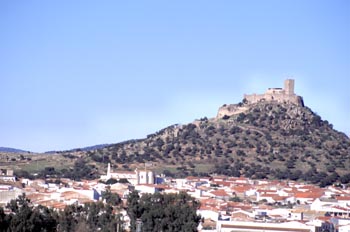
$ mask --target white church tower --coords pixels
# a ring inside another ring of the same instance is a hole
[[[110,179],[111,177],[111,170],[110,163],[108,163],[107,172],[107,176],[106,174],[107,179]]]

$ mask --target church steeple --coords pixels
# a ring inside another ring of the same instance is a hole
[[[107,172],[107,179],[110,179],[111,177],[110,163],[108,163]]]

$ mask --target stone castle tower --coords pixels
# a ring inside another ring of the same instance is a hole
[[[286,79],[284,83],[284,86],[285,94],[290,95],[294,95],[294,80],[292,79]]]

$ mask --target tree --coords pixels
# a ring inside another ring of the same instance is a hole
[[[114,179],[115,178],[111,178],[107,180],[105,184],[110,185],[114,185],[112,184],[118,183],[118,180]]]
[[[246,156],[246,153],[245,152],[241,150],[237,150],[236,154],[238,155],[236,156]]]
[[[240,197],[236,196],[234,197],[232,197],[228,200],[235,202],[242,202],[243,201]]]
[[[226,120],[230,118],[228,115],[225,115],[221,118],[224,120]]]
[[[8,220],[5,220],[4,226],[7,226],[7,231],[19,231],[24,232],[39,231],[37,232],[44,231],[48,232],[51,231],[56,231],[57,222],[55,218],[55,213],[51,210],[46,207],[42,206],[34,207],[30,205],[30,200],[26,198],[25,193],[16,199],[9,202],[6,207],[11,210],[11,214],[8,216]],[[1,211],[0,213],[0,219],[1,217]],[[6,231],[5,229],[1,231]],[[7,224],[5,223],[10,222]]]
[[[125,184],[130,183],[126,178],[121,178],[119,181],[119,183]]]
[[[58,230],[58,231],[62,232],[69,231],[73,231],[76,229],[80,215],[80,207],[74,204],[73,204],[65,207],[63,211],[60,211],[58,222],[59,223]]]
[[[340,181],[342,184],[346,184],[350,182],[350,173],[348,173],[340,177]]]
[[[31,225],[32,225],[31,230],[32,231],[56,231],[57,223],[56,219],[57,215],[53,210],[48,208],[44,206],[39,205],[33,209],[32,214],[29,220]]]
[[[140,202],[140,196],[139,196],[137,191],[134,191],[130,193],[127,200],[128,205],[127,212],[130,218],[130,227],[131,231],[136,231],[136,222],[141,216],[143,212],[141,211]]]
[[[80,158],[81,159],[79,159],[75,161],[73,169],[65,171],[63,174],[63,177],[69,178],[75,180],[79,180],[83,178],[86,179],[92,179],[96,178],[96,174],[91,165],[90,165],[84,160]]]
[[[110,205],[115,206],[119,205],[122,201],[119,195],[115,193],[113,193],[109,190],[111,189],[106,189],[106,191],[102,192],[102,199],[106,200],[106,203]]]
[[[7,231],[7,230],[9,226],[11,217],[7,216],[4,212],[4,209],[0,207],[0,231]]]
[[[141,197],[139,197],[138,193],[134,191],[129,195],[128,202],[128,214],[131,220],[131,231],[136,231],[136,226],[137,220],[141,220],[142,224],[142,231],[167,231],[171,232],[180,231],[197,231],[197,227],[200,221],[201,217],[196,214],[197,209],[199,208],[199,204],[196,200],[185,193],[173,194],[163,194],[159,193],[151,194],[146,194]]]
[[[109,204],[104,204],[101,202],[86,203],[83,207],[76,204],[66,206],[64,210],[57,212],[44,206],[40,205],[36,207],[32,206],[29,199],[28,200],[24,194],[7,204],[7,208],[12,211],[9,214],[5,215],[3,208],[0,207],[0,231],[27,232],[59,232],[80,231],[87,232],[100,231],[104,232],[117,231],[121,232],[125,230],[122,228],[123,222],[120,215],[113,214],[114,208]]]

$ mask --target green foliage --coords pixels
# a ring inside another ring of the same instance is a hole
[[[9,227],[10,223],[10,219],[11,217],[5,214],[4,209],[0,207],[0,231],[7,231]]]
[[[127,141],[91,151],[83,153],[72,167],[62,171],[58,170],[43,170],[45,175],[78,179],[88,179],[95,178],[102,173],[100,167],[105,167],[105,162],[110,161],[112,165],[128,170],[150,161],[156,163],[160,170],[173,170],[165,174],[178,177],[199,174],[198,167],[204,163],[210,165],[205,172],[237,176],[243,175],[253,178],[271,178],[301,180],[324,185],[332,180],[348,184],[350,178],[344,175],[350,170],[350,140],[342,133],[333,130],[330,124],[308,108],[285,103],[260,102],[256,104],[248,104],[242,103],[247,110],[229,117],[213,119],[204,118],[193,123],[185,125],[173,125],[148,136],[144,139]],[[68,157],[71,152],[61,154]],[[28,176],[30,173],[22,173],[22,176]],[[177,168],[181,166],[186,166],[186,168]],[[280,174],[277,170],[281,170]]]
[[[141,220],[142,224],[142,231],[167,231],[171,232],[184,231],[197,231],[197,227],[200,221],[201,217],[197,216],[196,212],[199,207],[199,204],[196,200],[185,193],[175,194],[163,194],[159,193],[151,194],[145,194],[141,198],[135,190],[128,196],[128,214],[131,220],[131,231],[136,231],[137,220]]]
[[[242,202],[243,200],[237,196],[233,197],[232,196],[229,200],[229,201],[238,202]]]
[[[108,179],[105,183],[105,184],[110,185],[112,185],[118,183],[118,180],[114,179],[115,178],[112,178]]]
[[[34,176],[27,171],[23,170],[17,170],[14,172],[15,176],[16,176],[20,178],[24,178],[31,179],[31,180],[35,178]]]
[[[225,115],[221,118],[224,120],[226,120],[230,118],[228,115]]]
[[[66,206],[64,210],[57,212],[44,206],[33,207],[24,194],[7,204],[6,208],[10,209],[11,213],[6,215],[3,208],[0,207],[0,231],[23,232],[54,232],[86,231],[84,232],[101,231],[105,232],[114,231],[124,231],[122,224],[121,215],[115,215],[113,212],[113,207],[109,204],[104,204],[101,202],[88,203],[83,206],[73,205]]]
[[[19,231],[23,232],[50,231],[56,231],[57,222],[55,221],[56,213],[46,207],[42,206],[35,207],[31,206],[30,201],[25,197],[25,193],[16,199],[11,201],[7,204],[6,208],[10,209],[12,213],[4,217],[1,212],[3,212],[2,207],[0,210],[0,219],[2,222],[0,227],[2,230],[0,231]]]
[[[130,182],[125,178],[121,178],[119,181],[119,183],[126,184]]]
[[[44,170],[43,170],[40,172],[38,177],[41,178],[56,177],[58,173],[58,171],[57,173],[54,167],[45,167]]]
[[[107,191],[102,192],[102,199],[107,201],[105,202],[110,205],[115,206],[120,205],[122,201],[119,195],[115,193],[113,193],[108,189],[105,190]]]
[[[88,179],[93,179],[97,178],[97,176],[92,166],[87,163],[88,162],[83,159],[79,159],[74,163],[74,167],[73,168],[69,170],[65,170],[62,174],[63,177],[68,178],[75,180]]]
[[[340,180],[342,184],[345,184],[350,183],[350,173],[348,173],[340,177]]]

